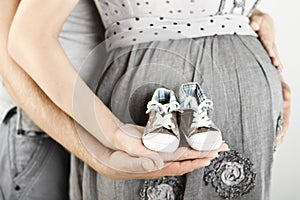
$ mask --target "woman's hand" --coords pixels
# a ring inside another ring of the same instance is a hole
[[[283,66],[280,60],[278,51],[275,42],[275,30],[274,23],[272,19],[269,15],[258,10],[255,10],[250,18],[250,24],[252,27],[257,33],[262,43],[270,57],[271,57],[273,65],[277,68],[280,73],[282,72]],[[281,79],[282,89],[284,104],[284,117],[281,130],[279,132],[276,139],[276,143],[277,145],[282,142],[283,136],[286,134],[288,127],[290,115],[291,93],[290,89],[288,85],[283,79],[283,78],[281,74]]]
[[[187,147],[181,147],[172,153],[159,153],[159,155],[164,162],[159,170],[151,158],[144,157],[132,156],[123,151],[115,151],[108,148],[103,145],[82,128],[78,125],[77,130],[77,134],[84,146],[84,151],[86,151],[93,156],[94,160],[89,162],[91,167],[92,167],[98,172],[112,179],[135,179],[156,178],[164,176],[178,176],[209,165],[211,160],[216,157],[220,151],[225,151],[229,150],[227,145],[224,143],[216,150],[208,152],[200,152]],[[134,145],[132,145],[133,149]]]
[[[160,153],[150,150],[143,145],[142,140],[142,136],[144,131],[144,127],[131,124],[125,124],[119,123],[119,128],[115,132],[112,142],[111,146],[115,147],[113,151],[108,151],[110,159],[109,160],[118,162],[122,161],[122,162],[126,163],[131,161],[133,157],[140,161],[147,159],[150,162],[145,162],[142,170],[147,170],[151,171],[155,170],[160,169],[166,166],[166,162],[170,162],[177,161],[198,159],[201,158],[201,167],[203,163],[203,158],[207,158],[211,159],[217,156],[219,151],[223,151],[224,149],[228,149],[228,147],[225,143],[216,150],[208,152],[200,152],[186,147],[182,147],[178,148],[175,152],[169,153]],[[133,169],[133,172],[137,172],[139,170],[134,167],[140,162],[133,162],[130,164],[125,164],[123,169],[126,169],[126,166],[129,166],[128,170]],[[199,164],[200,160],[194,162]],[[118,166],[123,166],[120,162]],[[82,137],[83,142],[86,141]],[[129,158],[127,160],[121,158]]]
[[[219,149],[209,152],[201,152],[184,147],[181,147],[173,153],[162,153],[161,155],[165,161],[163,168],[154,170],[153,165],[143,158],[138,158],[130,156],[124,152],[120,151],[108,152],[106,159],[110,161],[110,167],[122,174],[123,174],[125,179],[133,179],[158,178],[164,176],[180,176],[198,169],[209,165],[212,159],[218,156],[218,152],[223,151],[227,151],[228,149],[227,145],[223,144]],[[111,176],[109,178],[120,179],[120,174],[117,176]]]
[[[284,81],[282,76],[281,75],[281,80],[283,96],[284,104],[284,110],[283,112],[284,116],[281,129],[280,130],[278,134],[276,139],[276,143],[277,145],[281,143],[285,134],[286,134],[288,128],[290,115],[291,96],[291,93],[290,88],[286,82]]]
[[[270,57],[271,57],[273,65],[277,68],[279,72],[281,72],[283,68],[283,66],[280,60],[279,55],[276,44],[275,43],[275,28],[274,23],[272,19],[269,15],[258,10],[255,10],[250,18],[250,24],[252,28],[256,31],[262,43]]]

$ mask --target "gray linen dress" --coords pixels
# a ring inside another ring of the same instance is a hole
[[[157,87],[164,87],[174,90],[176,94],[181,84],[192,81],[199,82],[205,93],[214,103],[214,110],[210,113],[210,117],[222,132],[224,139],[231,149],[231,153],[222,156],[211,164],[212,166],[199,169],[185,175],[177,180],[185,186],[181,197],[186,200],[195,199],[216,200],[225,198],[232,199],[266,200],[270,198],[271,169],[275,145],[274,141],[281,122],[283,105],[281,85],[279,75],[258,38],[254,36],[231,34],[216,35],[211,36],[144,42],[125,47],[119,47],[104,54],[101,45],[91,53],[81,67],[80,73],[83,78],[99,97],[122,122],[145,125],[147,121],[146,105]],[[142,197],[141,191],[149,186],[147,181],[143,180],[112,180],[102,175],[97,173],[88,166],[77,159],[73,158],[72,167],[71,198],[89,200],[102,199],[106,200],[110,199],[127,200],[148,198]],[[220,172],[212,172],[218,164]],[[157,196],[157,199],[168,199]],[[158,186],[152,186],[159,191]],[[222,163],[226,168],[221,168]],[[234,159],[230,160],[231,155]]]

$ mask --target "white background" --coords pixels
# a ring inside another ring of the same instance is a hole
[[[275,155],[275,162],[273,166],[272,195],[272,200],[300,200],[300,130],[300,64],[299,66],[300,55],[300,1],[294,0],[284,0],[278,1],[263,0],[259,6],[259,9],[270,14],[274,20],[276,28],[276,35],[277,45],[279,49],[281,59],[285,67],[283,73],[286,80],[290,86],[292,91],[292,109],[289,129],[283,143],[279,146]]]

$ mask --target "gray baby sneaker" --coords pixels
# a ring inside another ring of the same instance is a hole
[[[180,131],[184,134],[187,141],[190,146],[194,149],[203,151],[207,151],[211,150],[216,149],[222,144],[222,136],[220,131],[217,127],[211,120],[208,115],[208,111],[213,108],[213,102],[206,97],[203,91],[198,83],[194,82],[182,84],[179,90],[180,106],[181,106],[180,121],[179,120]]]
[[[173,152],[178,148],[180,139],[179,135],[179,131],[177,123],[177,112],[175,112],[180,110],[180,106],[176,99],[174,92],[170,90],[163,88],[159,88],[155,90],[153,95],[152,100],[148,102],[147,107],[147,114],[149,114],[149,119],[145,128],[144,133],[142,137],[143,144],[148,148],[155,151],[164,152]]]

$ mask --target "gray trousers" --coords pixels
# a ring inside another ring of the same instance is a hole
[[[16,128],[17,115],[13,109],[0,126],[0,200],[8,199],[11,200],[17,199],[30,200],[54,200],[68,200],[68,193],[69,161],[70,163],[69,155],[61,146],[43,133],[29,133],[17,131]]]

